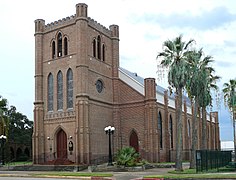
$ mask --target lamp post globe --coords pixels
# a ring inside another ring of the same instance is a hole
[[[113,165],[112,161],[112,157],[111,144],[111,135],[114,134],[115,128],[116,127],[108,126],[104,128],[105,133],[108,134],[109,138],[109,151],[108,162],[108,166],[112,166]]]

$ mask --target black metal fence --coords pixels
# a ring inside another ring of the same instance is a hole
[[[223,167],[229,164],[232,160],[232,151],[225,151],[207,150],[197,150],[196,153],[196,172],[209,171],[207,170],[216,169],[218,170],[218,168]]]

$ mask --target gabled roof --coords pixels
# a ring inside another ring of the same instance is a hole
[[[128,70],[121,67],[119,67],[120,70],[138,83],[144,87],[144,78],[138,75],[137,73],[131,72]],[[164,93],[167,89],[164,88],[156,84],[156,92],[160,94],[164,95]],[[183,100],[186,99],[186,103],[189,105],[191,105],[191,101],[190,100],[187,96],[183,95]],[[169,91],[168,90],[168,94],[169,98],[175,99],[175,95],[174,91],[171,95]]]

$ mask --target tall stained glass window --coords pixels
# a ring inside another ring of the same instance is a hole
[[[67,72],[67,108],[73,108],[73,74],[71,69],[70,68]]]
[[[163,139],[162,135],[163,137],[162,132],[162,119],[160,111],[158,114],[158,125],[159,139],[160,148],[162,149],[163,147],[163,142],[162,139]]]
[[[169,125],[170,139],[170,147],[173,148],[173,124],[171,115],[170,114]]]
[[[53,111],[53,75],[50,73],[48,76],[48,111]]]
[[[63,108],[63,76],[61,71],[59,71],[57,75],[57,108],[58,110],[62,110]]]

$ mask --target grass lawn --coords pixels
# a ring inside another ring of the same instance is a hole
[[[166,178],[181,179],[185,179],[192,178],[197,179],[201,178],[210,179],[236,179],[236,173],[235,169],[229,168],[224,168],[226,167],[218,169],[218,171],[216,170],[217,169],[206,172],[196,173],[196,169],[185,169],[184,171],[180,172],[175,171],[173,170],[168,172],[168,174],[162,175],[155,175],[145,176],[145,178]]]
[[[13,162],[7,163],[3,166],[11,166],[24,165],[32,165],[33,164],[32,161],[24,161],[22,162]]]
[[[89,173],[73,172],[50,172],[46,173],[35,174],[32,176],[43,177],[69,177],[67,176],[76,177],[112,177],[113,175],[114,174],[106,173]]]

